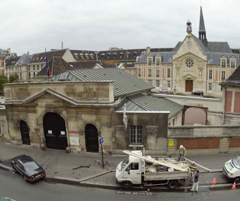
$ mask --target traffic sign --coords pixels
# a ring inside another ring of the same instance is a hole
[[[104,140],[104,139],[101,135],[100,140],[100,144],[103,144]]]

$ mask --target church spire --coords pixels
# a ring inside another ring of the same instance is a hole
[[[199,39],[203,41],[207,41],[206,33],[204,19],[203,17],[202,6],[200,8],[200,16],[199,31]]]

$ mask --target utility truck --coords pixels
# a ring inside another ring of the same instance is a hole
[[[148,156],[143,156],[141,151],[128,151],[126,151],[123,152],[129,156],[124,160],[119,163],[116,169],[116,182],[120,184],[124,188],[130,188],[134,185],[141,185],[145,187],[155,186],[162,185],[167,185],[171,189],[175,189],[179,185],[183,185],[190,181],[191,175],[191,171],[189,167],[189,163],[186,161],[178,161],[173,158],[155,158]]]

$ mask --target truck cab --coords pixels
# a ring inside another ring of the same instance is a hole
[[[120,183],[123,187],[128,188],[129,188],[133,185],[132,184],[138,185],[142,184],[142,173],[143,171],[142,160],[131,155],[129,156],[119,163],[116,169],[116,177],[117,183]],[[142,155],[142,152],[140,151],[134,151],[132,152],[140,154]]]

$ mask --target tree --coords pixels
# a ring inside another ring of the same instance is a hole
[[[11,75],[9,78],[9,82],[11,83],[14,83],[19,82],[19,78],[17,74],[13,74],[15,75]]]
[[[4,92],[3,91],[3,87],[4,88],[3,84],[8,83],[8,79],[6,75],[2,74],[1,76],[0,74],[0,93]]]

